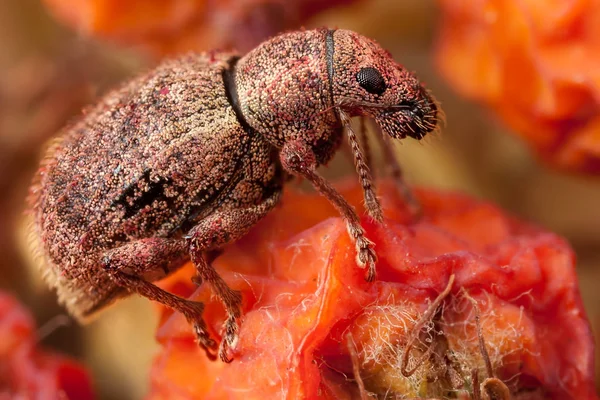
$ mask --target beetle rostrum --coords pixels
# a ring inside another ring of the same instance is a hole
[[[190,54],[166,61],[108,94],[65,129],[47,152],[31,188],[30,202],[33,216],[33,237],[44,261],[43,275],[70,313],[82,322],[120,297],[134,292],[180,311],[193,326],[199,342],[209,356],[229,362],[237,342],[241,295],[230,288],[210,265],[223,246],[241,237],[279,202],[284,185],[292,174],[305,178],[339,210],[356,245],[356,265],[366,269],[366,280],[374,280],[376,257],[372,242],[366,237],[356,212],[316,169],[328,163],[339,148],[346,131],[370,216],[377,221],[384,220],[367,160],[349,119],[357,115],[374,120],[389,138],[422,137],[437,127],[438,109],[433,98],[414,76],[399,65],[377,43],[352,31],[320,29],[286,33],[265,42],[244,56],[229,52]],[[189,259],[195,265],[199,282],[205,282],[222,301],[227,313],[220,346],[210,336],[202,316],[203,304],[174,296],[151,283],[175,271]]]

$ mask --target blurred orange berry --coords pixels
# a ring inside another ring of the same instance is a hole
[[[567,170],[596,174],[600,172],[600,0],[537,1],[531,0],[481,0],[471,1],[439,0],[442,16],[437,47],[437,60],[440,70],[454,88],[467,97],[489,105],[501,119],[532,147],[547,162]]]
[[[123,44],[145,47],[160,55],[191,50],[205,50],[215,48],[235,48],[241,51],[249,50],[266,38],[286,29],[297,28],[310,17],[326,9],[342,4],[352,3],[357,0],[228,0],[218,1],[196,0],[175,0],[171,1],[159,0],[44,0],[50,12],[67,25],[86,35],[104,38]]]
[[[362,220],[369,236],[375,242],[378,256],[378,281],[365,283],[364,272],[356,266],[354,248],[343,222],[324,197],[287,191],[281,206],[259,223],[246,237],[231,246],[213,263],[231,286],[244,294],[244,315],[233,363],[210,362],[196,345],[189,326],[181,315],[163,309],[157,337],[163,348],[153,363],[149,399],[315,399],[350,399],[369,392],[381,395],[398,395],[404,398],[441,398],[452,392],[470,397],[481,382],[481,392],[494,383],[510,391],[515,399],[596,399],[593,378],[593,342],[579,294],[573,253],[563,238],[510,217],[495,206],[458,194],[423,189],[416,192],[424,208],[424,218],[414,222],[390,181],[380,183],[380,192],[387,219],[384,226]],[[225,317],[222,307],[205,286],[197,288],[190,282],[194,271],[190,265],[160,283],[164,289],[207,303],[205,317],[215,338]],[[361,189],[355,184],[339,186],[341,193],[363,213]]]
[[[0,399],[27,399],[50,400],[59,399],[86,400],[95,398],[87,371],[80,365],[74,361],[60,355],[40,350],[37,345],[37,340],[32,319],[26,310],[12,297],[0,291]]]

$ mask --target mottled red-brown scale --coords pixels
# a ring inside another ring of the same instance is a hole
[[[166,293],[151,283],[178,268],[188,258],[196,265],[199,280],[209,283],[225,305],[228,315],[219,354],[225,362],[236,343],[241,299],[210,266],[211,257],[224,245],[242,236],[277,204],[288,173],[305,177],[340,210],[357,245],[357,265],[367,268],[367,279],[374,279],[376,255],[352,207],[315,170],[330,160],[340,145],[346,127],[369,212],[377,220],[383,219],[369,170],[360,146],[348,123],[350,117],[359,115],[373,118],[391,138],[421,137],[437,126],[437,106],[419,82],[374,42],[351,31],[322,29],[289,33],[271,39],[243,57],[224,52],[192,54],[167,61],[109,93],[66,130],[49,149],[31,190],[35,238],[45,261],[44,275],[70,313],[81,321],[128,292],[134,292],[177,309],[193,324],[201,345],[213,356],[216,344],[208,335],[202,316],[203,305]]]

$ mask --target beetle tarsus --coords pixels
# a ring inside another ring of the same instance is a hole
[[[360,267],[367,269],[365,277],[365,281],[371,282],[375,280],[376,274],[376,267],[377,257],[373,247],[375,244],[363,236],[357,240],[357,262]]]
[[[239,335],[238,337],[239,326],[237,322],[237,317],[231,316],[226,319],[224,326],[224,331],[225,333],[223,339],[220,344],[219,349],[219,356],[222,361],[228,363],[232,361],[230,354],[237,346]]]
[[[198,344],[205,352],[207,356],[211,361],[215,361],[217,358],[216,350],[217,348],[217,343],[211,338],[206,329],[206,324],[202,321],[196,321],[193,325],[194,330]]]

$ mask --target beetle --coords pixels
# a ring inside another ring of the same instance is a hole
[[[229,362],[236,343],[242,295],[231,289],[210,264],[223,246],[241,237],[279,203],[284,185],[293,175],[305,178],[339,210],[356,245],[356,263],[366,270],[366,280],[375,279],[376,252],[365,234],[356,212],[316,170],[329,162],[340,147],[346,130],[370,217],[381,223],[383,216],[366,160],[349,118],[360,115],[372,119],[390,139],[421,138],[438,126],[439,110],[435,100],[414,75],[395,62],[390,54],[369,38],[348,30],[319,29],[284,33],[265,42],[243,57],[233,52],[219,51],[186,54],[165,62],[107,94],[67,127],[47,151],[30,189],[30,206],[33,216],[33,238],[44,262],[43,277],[55,289],[59,300],[76,319],[83,322],[119,298],[133,292],[180,311],[193,326],[199,343],[210,357]],[[210,336],[202,316],[204,304],[174,296],[151,283],[170,274],[190,259],[197,270],[197,282],[207,282],[223,303],[227,314],[220,346]]]

